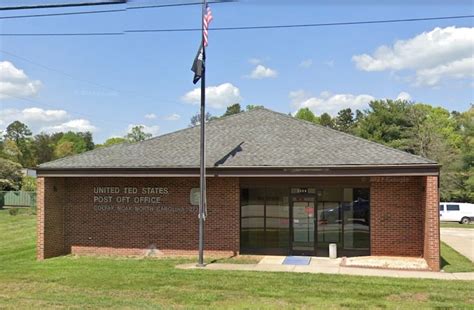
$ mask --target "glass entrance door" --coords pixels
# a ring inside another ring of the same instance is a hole
[[[292,219],[292,226],[291,251],[292,255],[315,255],[315,197],[306,195],[298,195],[292,197],[291,211]]]

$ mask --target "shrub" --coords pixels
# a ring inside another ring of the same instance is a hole
[[[11,216],[15,216],[18,215],[19,211],[19,210],[15,208],[11,208],[10,210],[9,208],[9,213]]]

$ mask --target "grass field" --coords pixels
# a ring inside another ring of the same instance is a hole
[[[6,210],[0,210],[0,308],[145,308],[259,308],[388,308],[403,309],[426,308],[474,308],[473,283],[457,281],[421,280],[309,274],[187,270],[178,270],[173,267],[187,261],[182,259],[140,259],[77,257],[70,256],[55,258],[40,262],[35,261],[35,217],[24,213],[11,217]],[[455,267],[457,258],[455,251],[446,261]]]
[[[466,224],[462,224],[455,222],[441,222],[440,225],[441,228],[459,228],[474,229],[474,223]]]

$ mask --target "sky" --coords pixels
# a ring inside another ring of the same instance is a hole
[[[366,109],[372,99],[398,98],[440,106],[452,111],[466,111],[474,100],[474,19],[458,19],[402,23],[240,31],[210,31],[207,53],[207,110],[214,115],[223,115],[226,106],[238,102],[242,105],[260,105],[284,113],[293,113],[302,107],[308,107],[317,114],[327,112],[334,116],[342,108]],[[133,125],[145,125],[145,130],[156,136],[187,127],[191,117],[199,111],[199,91],[192,81],[193,75],[190,69],[200,42],[200,32],[164,32],[158,33],[128,33],[118,36],[0,36],[0,131],[16,118],[25,123],[36,133],[62,131],[92,131],[97,144],[111,137],[124,136]],[[286,24],[297,24],[428,17],[474,14],[474,0],[432,1],[424,0],[402,1],[349,0],[321,1],[246,0],[232,3],[211,4],[214,19],[210,27],[223,27]],[[0,33],[49,33],[116,32],[138,29],[200,28],[200,6],[181,6],[130,10],[124,12],[17,19],[0,19]],[[0,12],[2,16],[117,9],[117,5],[89,8],[45,9]],[[132,1],[132,7],[171,1]],[[21,1],[8,0],[12,5]]]

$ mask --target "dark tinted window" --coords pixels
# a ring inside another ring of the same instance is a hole
[[[458,211],[460,210],[459,205],[447,205],[447,211]]]
[[[444,211],[444,205],[439,205],[439,209],[440,211]]]

